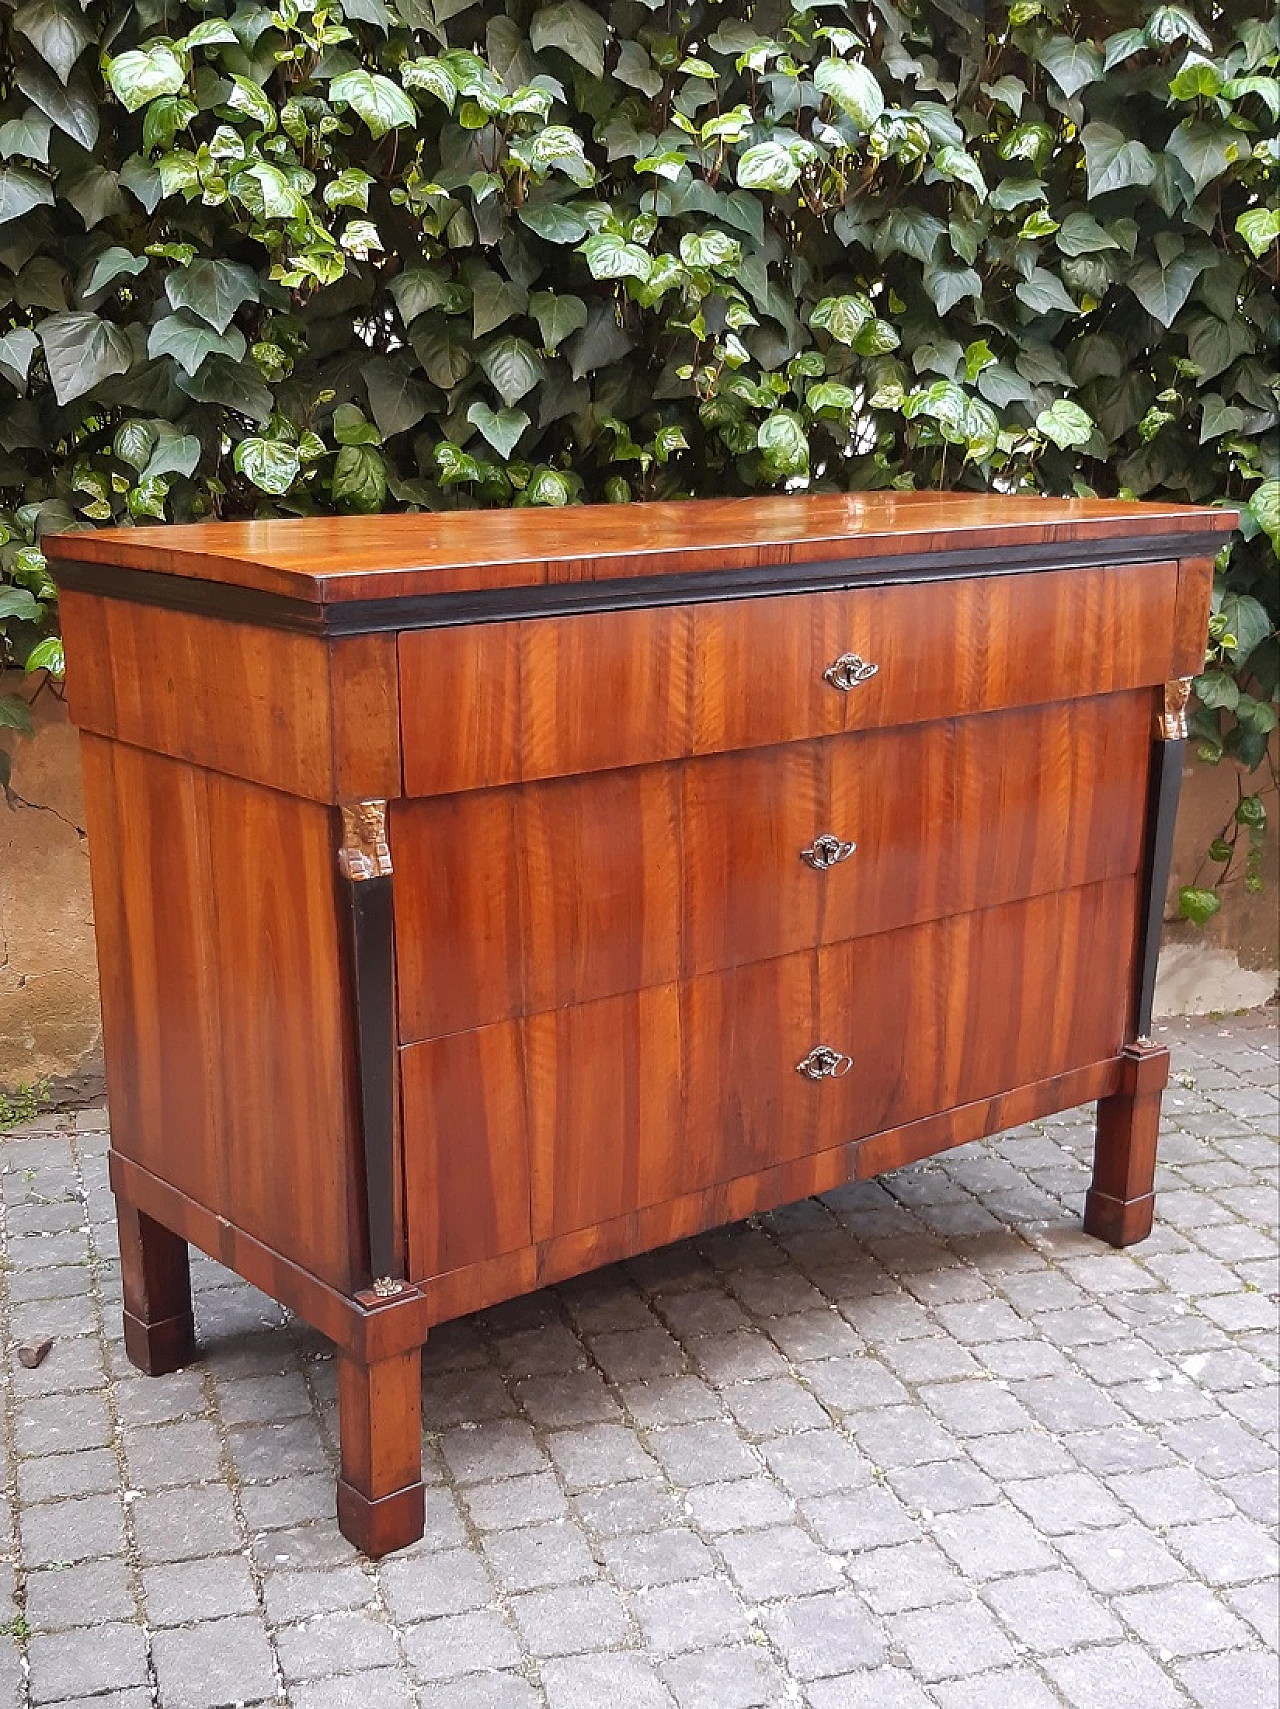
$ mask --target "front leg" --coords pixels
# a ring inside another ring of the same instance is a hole
[[[1099,1101],[1092,1184],[1085,1200],[1084,1231],[1120,1248],[1141,1241],[1151,1232],[1154,1209],[1154,1178],[1163,1089],[1169,1076],[1169,1051],[1147,1040],[1139,1040],[1124,1048],[1121,1090]]]
[[[196,1356],[187,1242],[120,1197],[116,1197],[124,1304],[124,1338],[127,1355],[132,1363],[152,1377],[176,1371]]]
[[[425,1490],[421,1475],[421,1347],[367,1365],[341,1349],[337,1358],[341,1474],[337,1486],[338,1522],[343,1535],[367,1555],[376,1558],[418,1540],[424,1534]]]

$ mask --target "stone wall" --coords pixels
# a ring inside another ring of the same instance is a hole
[[[58,1099],[71,1103],[101,1090],[101,1025],[98,1005],[87,850],[76,739],[61,702],[47,691],[35,702],[36,736],[16,743],[12,807],[0,803],[0,1090],[47,1080]],[[1167,935],[1157,999],[1158,1014],[1233,1011],[1266,1002],[1274,993],[1280,956],[1280,924],[1275,900],[1280,892],[1280,809],[1273,784],[1266,796],[1272,828],[1267,847],[1267,890],[1250,896],[1238,880],[1227,886],[1224,907],[1203,932],[1187,924],[1171,926]],[[1234,810],[1238,775],[1233,767],[1210,768],[1194,762],[1188,767],[1178,828],[1173,887],[1195,881],[1203,850]]]

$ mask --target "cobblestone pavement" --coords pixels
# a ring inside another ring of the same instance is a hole
[[[426,1358],[428,1534],[423,1544],[376,1566],[352,1553],[333,1524],[334,1366],[323,1341],[206,1259],[194,1264],[204,1360],[185,1374],[148,1381],[123,1361],[103,1112],[35,1124],[0,1149],[6,1217],[5,1495],[14,1605],[0,1641],[0,1703],[187,1709],[268,1702],[306,1709],[1006,1709],[1274,1709],[1276,1702],[1277,1073],[1274,1010],[1242,1019],[1176,1025],[1155,1235],[1130,1253],[1113,1253],[1078,1230],[1092,1130],[1081,1110],[582,1279],[436,1332]],[[14,1345],[42,1333],[57,1342],[38,1370],[20,1366]]]

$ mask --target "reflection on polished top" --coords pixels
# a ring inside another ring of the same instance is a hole
[[[625,505],[290,519],[80,531],[44,540],[52,561],[107,564],[262,590],[318,603],[707,571],[761,565],[1033,546],[1069,542],[1229,532],[1236,513],[1164,504],[973,493],[898,492],[894,491],[678,501]]]

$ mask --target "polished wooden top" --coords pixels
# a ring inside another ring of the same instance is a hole
[[[745,567],[1026,548],[1033,563],[1036,547],[1139,539],[1168,544],[1167,555],[1176,555],[1178,537],[1226,534],[1237,520],[1235,511],[1150,503],[990,494],[883,491],[572,507],[289,519],[79,531],[46,538],[42,543],[53,565],[110,565],[266,592],[318,604],[740,569]]]

